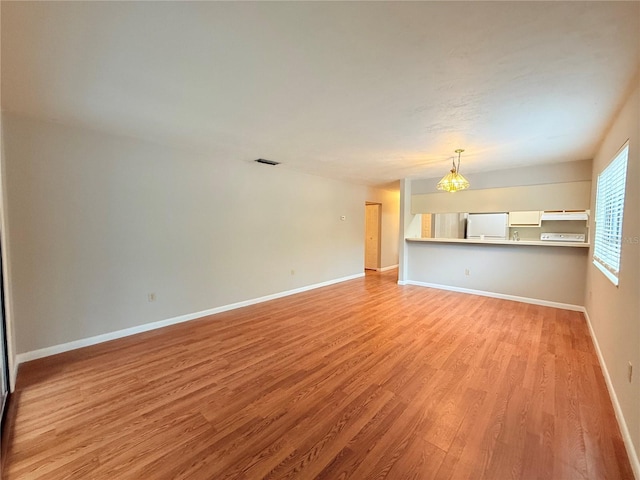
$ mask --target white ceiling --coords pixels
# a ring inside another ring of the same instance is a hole
[[[623,100],[640,65],[640,2],[425,2],[395,3],[331,2],[321,3],[17,2],[2,2],[2,110],[205,151],[215,160],[247,161],[261,157],[284,162],[284,167],[366,184],[382,184],[407,176],[433,177],[447,172],[454,149],[463,147],[462,173],[512,166],[590,159],[616,109]]]

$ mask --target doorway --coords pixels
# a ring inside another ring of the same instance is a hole
[[[364,268],[370,270],[379,270],[381,263],[381,215],[382,205],[378,203],[373,203],[367,202],[365,206],[365,257]]]

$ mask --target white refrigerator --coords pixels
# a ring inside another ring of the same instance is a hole
[[[466,238],[471,239],[504,240],[508,238],[509,229],[508,224],[508,213],[469,213],[467,220],[467,233]]]

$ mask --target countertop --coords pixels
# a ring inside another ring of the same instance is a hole
[[[558,247],[569,247],[588,248],[591,244],[584,242],[563,242],[520,240],[521,241],[507,240],[481,240],[473,239],[421,238],[405,238],[406,241],[413,242],[438,243],[455,243],[470,244],[493,245],[531,246]]]

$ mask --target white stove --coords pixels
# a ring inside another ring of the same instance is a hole
[[[585,243],[585,234],[561,233],[542,233],[540,237],[541,241],[564,242],[568,242]]]

